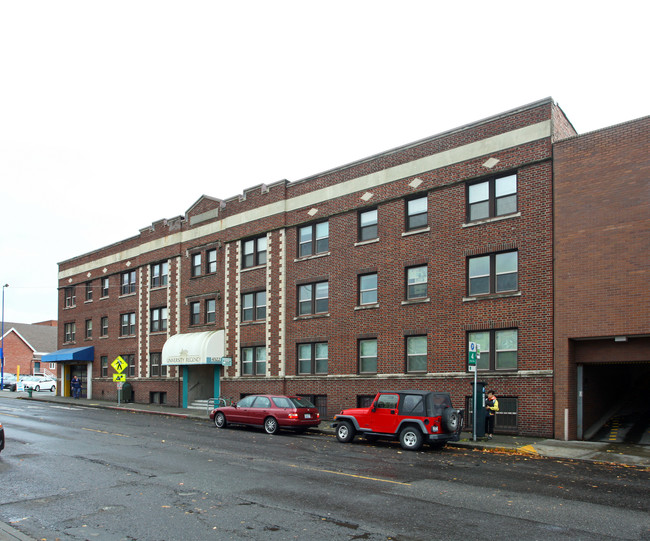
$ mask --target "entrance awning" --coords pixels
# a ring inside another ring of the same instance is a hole
[[[180,334],[172,336],[166,341],[163,347],[161,365],[190,365],[221,364],[221,359],[224,355],[225,349],[225,330]]]
[[[87,346],[89,347],[70,348],[58,350],[52,353],[46,354],[41,357],[42,362],[82,361],[92,362],[94,359],[94,346]]]

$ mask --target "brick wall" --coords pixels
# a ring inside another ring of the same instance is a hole
[[[482,329],[518,328],[517,370],[487,373],[480,377],[500,394],[518,398],[520,432],[551,436],[553,355],[552,332],[552,139],[569,135],[570,126],[550,100],[543,101],[294,183],[283,182],[255,187],[230,200],[201,197],[182,218],[156,221],[137,236],[59,264],[61,287],[77,285],[77,302],[74,308],[65,308],[61,291],[59,311],[59,347],[95,346],[95,374],[99,374],[99,358],[135,353],[139,367],[132,381],[136,401],[148,401],[149,392],[167,390],[169,403],[181,402],[178,368],[171,368],[168,381],[148,377],[149,353],[160,352],[169,335],[225,328],[226,354],[234,359],[233,367],[224,370],[221,394],[237,398],[241,394],[263,391],[327,395],[331,414],[356,403],[356,396],[391,387],[437,388],[451,391],[454,404],[462,407],[473,379],[466,367],[467,332]],[[514,294],[469,298],[467,291],[467,257],[517,249],[519,288]],[[467,182],[510,172],[517,172],[517,212],[503,218],[466,223]],[[299,284],[320,281],[329,282],[329,312],[324,316],[298,317],[297,294]],[[323,376],[297,376],[297,344],[325,340],[329,346],[328,373]],[[317,257],[298,258],[298,227],[323,220],[329,221],[329,251]],[[416,263],[428,265],[428,302],[405,303],[405,268]],[[267,321],[240,325],[241,294],[260,289],[267,290]],[[266,346],[268,369],[263,377],[240,377],[240,348],[259,345]],[[427,335],[427,373],[406,374],[405,336]],[[241,240],[259,235],[266,236],[268,262],[260,268],[241,270]],[[405,235],[405,200],[414,196],[425,196],[428,202],[427,229]],[[376,336],[379,345],[377,375],[358,375],[358,339]],[[358,243],[358,211],[376,207],[380,219],[377,242]],[[378,305],[358,307],[358,275],[370,272],[378,274]],[[217,316],[215,324],[189,325],[189,304],[217,298]],[[191,278],[191,254],[217,249],[217,273]],[[157,291],[150,287],[150,264],[169,261],[169,285]],[[167,305],[169,331],[159,334],[149,333],[151,307]],[[111,291],[106,299],[94,294],[92,302],[83,301],[83,284],[90,280],[98,288],[103,276],[111,277]],[[505,141],[547,126],[547,135],[533,137],[513,147],[507,145],[488,152],[494,141]],[[135,336],[120,337],[119,314],[136,312],[137,328]],[[120,274],[135,268],[138,288],[135,294],[119,294]],[[95,379],[93,394],[111,398],[115,388],[110,377]],[[76,343],[63,343],[65,322],[77,321]],[[109,337],[99,338],[99,320],[109,315]],[[84,319],[93,319],[93,339],[83,339]]]
[[[576,435],[576,363],[595,362],[607,351],[606,360],[613,361],[650,360],[648,342],[640,337],[650,333],[650,251],[650,146],[649,141],[650,117],[646,117],[558,142],[554,147],[555,293],[555,352],[556,434],[562,434],[565,407],[570,411],[570,438]],[[628,336],[636,345],[613,342],[614,336]],[[583,355],[578,358],[574,355],[574,339],[580,339]],[[585,348],[582,342],[589,338],[596,342]]]

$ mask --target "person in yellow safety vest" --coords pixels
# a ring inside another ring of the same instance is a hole
[[[499,410],[499,405],[494,390],[489,390],[487,394],[486,407],[487,412],[486,423],[486,435],[488,440],[492,439],[494,430],[495,418],[496,414]]]

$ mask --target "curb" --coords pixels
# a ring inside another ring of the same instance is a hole
[[[5,541],[34,541],[33,538],[29,537],[7,524],[0,521],[0,540]]]

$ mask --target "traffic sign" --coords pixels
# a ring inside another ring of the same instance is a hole
[[[468,363],[470,367],[475,366],[476,366],[477,356],[477,344],[474,342],[469,342],[469,352]]]
[[[111,365],[118,374],[123,372],[128,366],[128,362],[127,364],[121,356],[118,356],[111,364]]]
[[[126,380],[126,378],[125,374],[121,373],[115,373],[117,374],[113,374],[113,381],[116,382],[125,382]]]

